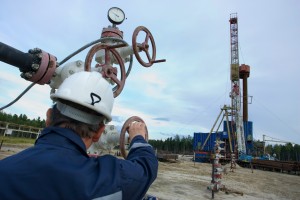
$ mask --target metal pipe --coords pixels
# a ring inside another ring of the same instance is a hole
[[[228,134],[229,143],[231,154],[233,152],[232,148],[231,137],[231,133],[229,127],[229,121],[227,109],[226,110],[224,105],[224,107],[226,118],[226,122]]]
[[[249,78],[245,75],[243,75],[243,121],[246,122],[248,121],[248,93],[247,78]]]
[[[223,113],[222,119],[221,119],[217,129],[216,130],[216,134],[217,134],[220,127],[221,126],[225,116],[224,115]]]
[[[31,71],[31,66],[33,62],[33,55],[29,53],[25,53],[14,48],[1,42],[0,43],[0,61],[4,62],[8,64],[19,68],[21,72],[24,72]]]
[[[221,108],[221,110],[212,128],[211,129],[211,130],[205,141],[202,146],[201,149],[202,150],[207,142],[213,130],[221,115],[223,110]]]

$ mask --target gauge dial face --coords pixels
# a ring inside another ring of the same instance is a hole
[[[111,23],[116,24],[120,24],[124,21],[125,17],[125,13],[119,8],[117,7],[113,7],[109,9],[108,14],[108,18]]]

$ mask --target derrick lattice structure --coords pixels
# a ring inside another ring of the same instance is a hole
[[[231,75],[230,73],[231,79],[231,92],[232,116],[232,124],[233,132],[236,137],[237,146],[237,150],[239,154],[246,154],[246,150],[244,134],[244,130],[242,117],[241,106],[240,84],[239,79],[240,79],[239,70],[239,57],[238,34],[238,20],[237,15],[238,14],[234,13],[230,15],[230,29],[231,63]]]

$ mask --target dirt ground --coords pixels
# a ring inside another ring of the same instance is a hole
[[[21,145],[13,144],[3,144],[0,151],[0,160],[8,156],[12,155],[21,151],[33,145],[31,144],[19,144]]]
[[[259,170],[254,170],[243,168],[237,166],[235,172],[230,172],[230,165],[226,166],[228,173],[222,177],[222,184],[230,191],[229,195],[221,191],[214,194],[214,199],[218,200],[223,199],[243,200],[241,199],[256,200],[260,199],[269,200],[286,200],[288,199],[293,200],[300,199],[300,176]],[[211,180],[211,164],[205,163],[193,163],[190,159],[180,155],[178,162],[174,163],[160,162],[158,176],[147,193],[155,195],[161,200],[184,200],[182,199],[191,200],[212,199],[212,195],[211,191],[207,189]]]
[[[254,170],[252,174],[252,169],[242,168],[238,166],[234,172],[230,172],[229,166],[224,166],[228,168],[228,173],[222,177],[222,184],[231,191],[229,194],[221,191],[214,194],[214,199],[218,200],[222,199],[245,200],[257,200],[261,199],[268,200],[295,200],[300,199],[300,176],[259,170]],[[196,163],[192,162],[190,157],[180,156],[176,162],[159,162],[159,169],[157,178],[148,191],[148,194],[155,195],[161,200],[191,200],[212,199],[211,191],[207,189],[211,180],[211,165],[207,163]],[[0,151],[0,159],[16,153],[24,149],[29,147],[29,145],[13,145],[7,146],[3,145]]]

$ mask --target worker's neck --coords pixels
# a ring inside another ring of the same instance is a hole
[[[81,138],[83,141],[86,147],[87,150],[92,144],[93,143],[92,138]]]

